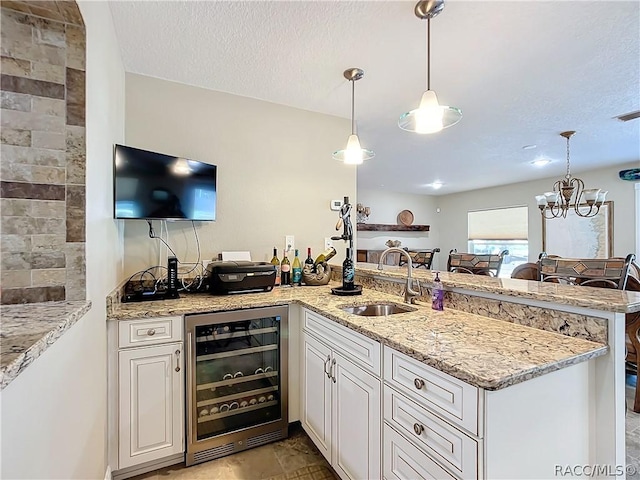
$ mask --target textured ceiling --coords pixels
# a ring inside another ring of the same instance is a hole
[[[442,103],[463,109],[462,122],[435,135],[417,135],[397,128],[398,115],[417,107],[426,82],[426,23],[413,14],[414,2],[280,1],[117,1],[110,4],[126,71],[349,118],[351,87],[341,74],[348,66],[365,69],[365,77],[356,83],[356,115],[361,145],[376,152],[376,157],[358,168],[358,188],[381,188],[409,193],[437,193],[425,185],[437,180],[443,182],[442,194],[559,175],[565,171],[565,140],[557,134],[565,130],[579,131],[571,141],[571,173],[607,166],[640,161],[640,119],[624,123],[612,117],[640,109],[640,1],[474,1],[449,0],[443,12],[431,22],[431,85]],[[535,168],[529,163],[540,156],[554,161],[545,168]],[[344,147],[349,133],[346,129],[344,144],[327,147],[327,161],[331,163],[331,152]],[[521,147],[533,144],[538,148],[525,150]]]

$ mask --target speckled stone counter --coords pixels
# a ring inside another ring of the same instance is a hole
[[[331,295],[329,286],[316,287],[279,287],[270,292],[223,296],[214,296],[206,294],[183,294],[181,299],[121,304],[110,302],[109,319],[118,320],[218,311],[297,303],[331,320],[335,321],[451,375],[476,386],[490,390],[499,389],[605,354],[608,347],[602,344],[505,322],[451,309],[440,312],[433,311],[428,304],[422,303],[412,306],[414,311],[385,317],[364,317],[345,313],[340,307],[381,302],[402,304],[402,299],[397,295],[366,289],[361,296],[347,297]]]
[[[0,330],[0,389],[3,389],[60,337],[91,308],[91,302],[85,301],[67,301],[65,302],[51,302],[0,306],[1,325]]]
[[[487,276],[444,272],[440,272],[439,276],[445,288],[455,288],[549,302],[578,307],[592,308],[597,310],[622,313],[631,313],[640,311],[640,292],[590,287],[581,287],[516,279],[500,278],[495,278]],[[407,278],[407,267],[383,266],[383,270],[378,270],[376,264],[358,263],[356,267],[356,275],[402,280]],[[419,269],[412,269],[412,275],[419,280],[421,284],[431,287],[434,276],[434,271]],[[336,265],[335,272],[341,271],[341,267]]]

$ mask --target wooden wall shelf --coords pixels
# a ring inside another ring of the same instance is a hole
[[[417,232],[422,232],[431,230],[429,225],[411,225],[407,226],[403,225],[376,224],[357,223],[357,231],[394,231]]]

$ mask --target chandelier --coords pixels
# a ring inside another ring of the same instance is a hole
[[[570,138],[577,132],[573,131],[566,131],[559,134],[566,139],[567,144],[566,153],[566,174],[564,178],[555,182],[553,187],[553,191],[542,194],[535,197],[539,208],[543,217],[548,219],[555,218],[566,218],[568,211],[573,210],[579,217],[592,217],[598,214],[600,208],[604,203],[607,192],[600,189],[584,189],[584,183],[581,179],[571,176],[570,169]]]
[[[457,108],[439,104],[435,91],[431,90],[430,62],[431,58],[430,39],[430,25],[431,19],[437,16],[444,9],[444,0],[421,0],[415,5],[414,12],[417,17],[423,20],[427,19],[427,41],[426,45],[427,53],[426,72],[427,88],[422,95],[419,107],[401,115],[398,121],[399,127],[404,130],[421,134],[429,134],[438,132],[459,122],[462,116],[461,110]]]

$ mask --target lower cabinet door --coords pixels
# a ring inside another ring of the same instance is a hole
[[[457,479],[439,465],[423,452],[386,424],[384,426],[384,478],[388,480],[420,480],[424,479],[445,480]]]
[[[327,460],[331,463],[331,381],[327,375],[331,366],[331,350],[326,346],[309,335],[304,334],[303,341],[302,400],[302,410],[301,421],[307,433]]]
[[[332,399],[332,465],[343,480],[381,479],[381,381],[334,352],[335,362],[332,369],[333,394]]]
[[[119,469],[125,468],[179,453],[184,451],[184,406],[183,399],[184,369],[182,343],[175,343],[150,347],[121,350],[118,357],[119,369]]]

